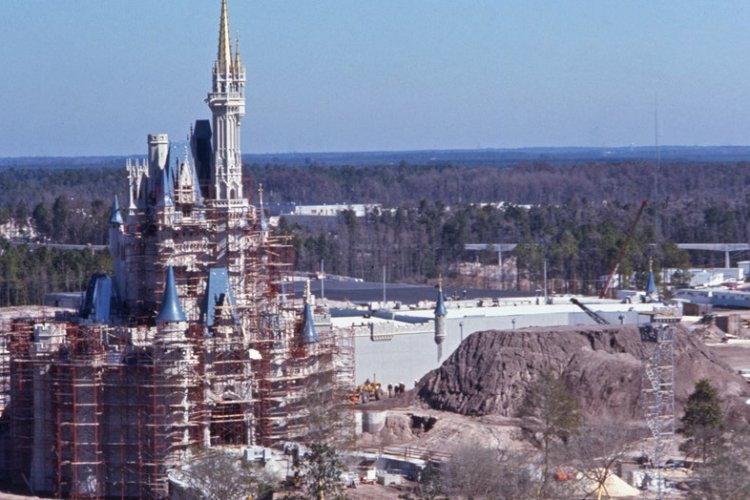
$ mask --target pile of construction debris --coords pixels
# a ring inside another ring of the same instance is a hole
[[[449,411],[471,416],[498,415],[509,417],[516,415],[528,387],[545,371],[553,372],[566,380],[577,398],[585,415],[623,419],[640,419],[639,398],[643,382],[642,345],[638,328],[634,326],[566,327],[534,328],[509,331],[487,331],[475,333],[465,340],[441,367],[427,374],[418,385],[418,396],[433,409]],[[679,415],[696,382],[703,378],[709,378],[723,396],[731,414],[739,416],[746,414],[744,402],[747,397],[748,384],[705,346],[700,336],[691,334],[681,327],[675,329],[674,353],[675,411]]]

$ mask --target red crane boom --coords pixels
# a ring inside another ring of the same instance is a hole
[[[616,257],[616,259],[604,285],[599,292],[599,299],[604,298],[609,290],[612,280],[618,269],[621,261],[629,245],[639,221],[648,202],[647,200],[643,200],[635,218],[629,227],[626,234],[626,238],[621,247]]]

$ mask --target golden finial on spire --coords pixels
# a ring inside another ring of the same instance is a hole
[[[222,0],[219,38],[218,55],[217,59],[218,69],[221,73],[227,73],[231,68],[232,63],[231,48],[231,44],[229,32],[228,12],[227,5],[227,0]]]
[[[439,274],[438,285],[438,290],[441,291],[442,291],[442,287],[443,287],[442,283],[443,281],[442,277],[442,273]]]
[[[653,258],[651,257],[650,256],[648,260],[649,272],[653,272]]]

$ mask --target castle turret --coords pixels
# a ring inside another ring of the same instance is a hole
[[[187,318],[179,300],[173,267],[167,266],[165,285],[160,310],[156,318],[157,334],[154,340],[154,377],[164,382],[154,390],[153,397],[154,404],[169,409],[163,417],[164,427],[170,431],[165,434],[165,451],[162,459],[167,468],[184,460],[190,443],[191,413],[190,388],[195,382],[191,375],[197,366],[198,360],[194,353],[192,344],[186,341]]]
[[[177,179],[177,191],[175,197],[175,201],[181,204],[192,205],[197,203],[200,194],[200,190],[197,186],[197,176],[189,158],[188,152],[186,147],[183,159],[179,164]]]
[[[169,139],[167,134],[148,134],[148,166],[145,174],[147,181],[147,189],[145,193],[145,206],[154,206],[163,201],[164,189],[164,173],[169,161]]]
[[[310,291],[310,283],[308,279],[305,286],[305,292],[304,315],[302,333],[302,342],[305,344],[311,344],[319,342],[319,336],[316,330],[312,308],[313,297]]]
[[[434,312],[435,320],[435,335],[434,339],[438,350],[438,361],[440,361],[442,354],[442,345],[447,337],[446,321],[445,318],[447,314],[447,310],[445,303],[444,293],[442,287],[442,276],[438,283],[438,295]]]
[[[112,259],[112,263],[114,272],[114,285],[116,295],[121,298],[126,296],[126,279],[124,278],[126,271],[126,265],[124,239],[124,219],[117,195],[114,197],[109,219],[109,252]]]
[[[118,195],[114,195],[113,204],[110,212],[109,223],[112,226],[119,226],[124,224],[124,221],[119,204]]]
[[[239,57],[239,44],[236,49],[236,58],[232,59],[227,2],[222,0],[217,60],[213,72],[213,90],[208,96],[207,101],[213,116],[213,167],[211,173],[211,182],[212,198],[216,200],[239,200],[243,198],[242,185],[242,166],[240,142],[240,123],[245,113],[245,69]]]
[[[164,170],[168,163],[169,151],[169,138],[167,134],[149,134],[147,138],[148,144],[148,177],[153,180],[158,178],[159,174]]]
[[[174,273],[172,266],[168,266],[167,271],[164,292],[160,309],[156,319],[157,324],[177,322],[182,322],[186,321],[186,316],[180,304],[175,282]]]
[[[650,297],[657,292],[657,288],[655,283],[655,279],[653,271],[653,259],[649,257],[649,272],[648,283],[646,289],[646,295]]]

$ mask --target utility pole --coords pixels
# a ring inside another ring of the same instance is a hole
[[[383,265],[382,269],[382,273],[383,293],[383,305],[385,305],[386,301],[386,267],[387,266]]]

